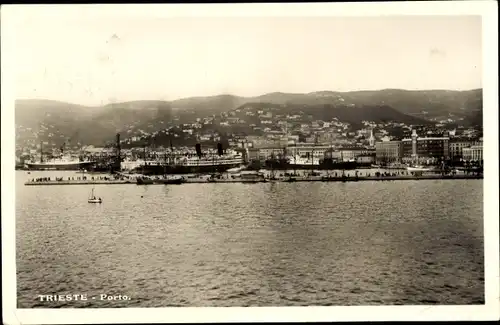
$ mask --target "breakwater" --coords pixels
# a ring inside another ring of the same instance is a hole
[[[408,175],[374,176],[356,176],[336,177],[314,176],[278,177],[273,179],[269,178],[259,180],[246,180],[227,178],[216,179],[210,178],[187,178],[181,183],[251,183],[274,182],[347,182],[370,181],[392,181],[417,180],[462,179],[483,179],[483,175],[469,175],[465,174],[455,175],[425,174],[420,176]],[[132,179],[101,179],[69,180],[45,178],[41,180],[32,180],[25,183],[26,186],[64,185],[98,185],[121,184],[137,184],[136,180]],[[153,182],[155,183],[143,185],[165,185],[165,182]]]
[[[29,181],[24,184],[28,186],[45,185],[99,185],[120,184],[136,184],[136,182],[131,180],[65,180],[61,181],[53,180],[46,180],[42,181]]]

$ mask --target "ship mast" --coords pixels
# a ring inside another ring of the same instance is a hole
[[[344,167],[345,167],[344,165],[343,154],[343,150],[342,150],[343,148],[340,149],[341,156],[341,160],[342,172],[342,176],[346,175],[345,174]]]
[[[164,155],[164,164],[163,168],[164,174],[164,178],[166,178],[166,171],[167,155],[167,151],[165,150],[163,157]]]
[[[144,172],[146,161],[146,145],[143,145],[143,157],[144,161],[142,165],[142,173],[144,177]]]
[[[283,149],[283,159],[282,161],[284,165],[284,166],[286,172],[288,166],[289,166],[288,154],[287,145],[285,145]]]
[[[213,174],[216,174],[215,159],[215,154],[212,154],[212,160]]]
[[[170,150],[169,161],[169,165],[171,165],[175,159],[174,155],[174,151],[172,141],[170,138]]]
[[[275,160],[274,151],[272,148],[271,157],[271,177],[274,178],[274,164]]]
[[[294,157],[294,162],[293,166],[294,176],[296,175],[296,167],[297,163],[296,165],[297,161],[296,162],[297,154],[297,146],[295,145],[294,155],[293,159]]]
[[[311,152],[311,158],[312,170],[312,174],[314,171],[314,144]]]
[[[317,144],[318,138],[316,133],[315,136],[313,148],[311,153],[312,159],[311,158],[312,166],[312,170],[311,175],[315,174],[314,173],[314,149]]]
[[[327,165],[327,176],[329,179],[330,175],[330,171],[331,172],[330,168],[333,163],[333,147],[331,142],[330,145],[330,157],[329,161]]]

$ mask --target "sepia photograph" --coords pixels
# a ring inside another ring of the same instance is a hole
[[[150,322],[397,320],[493,320],[499,318],[498,213],[498,73],[497,3],[490,1],[461,1],[453,3],[435,2],[423,3],[330,3],[146,5],[2,5],[2,223],[3,315],[6,324]]]

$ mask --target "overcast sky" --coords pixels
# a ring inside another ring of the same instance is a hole
[[[98,105],[116,101],[151,99],[170,100],[184,97],[213,95],[228,93],[244,96],[253,96],[275,91],[286,92],[307,92],[323,90],[346,91],[391,88],[418,89],[471,89],[481,87],[481,17],[475,16],[314,17],[239,17],[227,18],[205,17],[179,18],[159,18],[128,15],[98,16],[87,10],[84,14],[57,14],[47,15],[47,11],[32,10],[15,24],[16,98],[45,98],[87,105]]]

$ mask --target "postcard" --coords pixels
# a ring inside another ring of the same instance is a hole
[[[432,320],[499,320],[498,117],[498,30],[497,3],[492,1],[428,2],[229,4],[11,5],[2,6],[2,229],[3,315],[5,324],[129,323]]]

